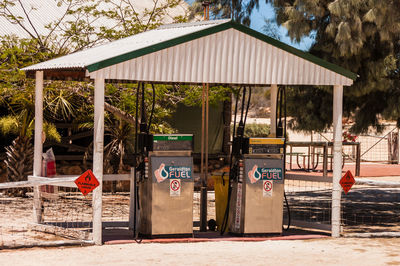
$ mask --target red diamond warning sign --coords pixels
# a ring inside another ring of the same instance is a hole
[[[341,177],[340,184],[341,185],[346,195],[348,192],[355,183],[355,179],[349,169],[342,178]]]
[[[94,175],[91,170],[88,170],[84,173],[74,181],[77,186],[84,196],[85,196],[92,191],[98,186],[99,186],[99,182],[98,181]]]

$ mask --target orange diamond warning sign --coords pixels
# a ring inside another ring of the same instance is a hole
[[[74,181],[77,186],[84,196],[85,196],[92,191],[98,186],[99,186],[99,182],[98,181],[94,175],[91,170],[88,170],[84,173]]]
[[[342,178],[341,177],[340,184],[341,185],[346,195],[348,192],[355,183],[355,179],[349,169]]]

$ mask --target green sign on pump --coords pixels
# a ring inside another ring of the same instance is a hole
[[[154,135],[153,138],[154,142],[159,141],[192,141],[193,139],[193,135]]]
[[[189,134],[169,134],[161,135],[163,134],[159,134],[157,135],[153,135],[153,151],[192,151],[193,149],[193,135]]]

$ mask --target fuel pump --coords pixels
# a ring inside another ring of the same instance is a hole
[[[194,188],[193,175],[193,160],[192,156],[193,146],[193,135],[187,134],[149,134],[150,123],[147,125],[146,120],[144,102],[144,84],[142,84],[141,97],[142,101],[141,108],[141,119],[139,128],[140,130],[137,135],[138,161],[136,174],[137,196],[135,201],[137,205],[136,211],[138,215],[137,219],[138,223],[135,226],[136,233],[142,236],[187,235],[193,235],[193,192]],[[153,109],[154,111],[155,94],[153,86]],[[150,121],[152,117],[151,113]]]
[[[242,99],[242,111],[240,120],[237,131],[234,129],[234,135],[232,149],[231,160],[230,181],[228,193],[228,205],[224,220],[222,231],[228,226],[231,233],[240,235],[282,233],[283,207],[284,175],[284,138],[246,138],[243,136],[248,108],[252,91],[249,91],[246,113],[243,118],[243,112],[245,103],[246,89],[244,87]],[[235,114],[237,110],[237,102],[235,108]]]

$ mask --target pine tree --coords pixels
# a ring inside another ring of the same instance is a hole
[[[310,53],[357,73],[359,77],[352,86],[344,89],[344,110],[346,115],[354,117],[355,123],[352,128],[352,132],[362,132],[367,130],[370,125],[379,130],[383,129],[380,124],[381,119],[395,119],[400,125],[400,92],[399,85],[400,13],[400,1],[376,0],[285,0],[270,0],[275,9],[278,24],[285,26],[292,40],[300,41],[302,37],[315,34],[315,42],[310,49]],[[322,102],[331,101],[331,88],[312,87],[304,88],[291,88],[288,99],[288,104],[292,109],[291,115],[295,117],[294,125],[297,129],[308,130],[315,129],[322,130],[331,125],[331,108],[320,108]],[[301,99],[298,94],[307,96]]]
[[[381,123],[382,119],[396,120],[400,127],[399,51],[400,47],[400,0],[266,0],[267,3],[271,3],[275,9],[276,15],[276,22],[288,29],[288,33],[292,40],[300,42],[303,37],[312,35],[316,38],[309,52],[317,56],[357,73],[359,77],[352,86],[344,89],[344,111],[345,115],[354,119],[355,123],[352,128],[353,133],[367,131],[369,126],[373,126],[378,131],[382,129]],[[308,131],[313,130],[321,131],[329,127],[332,122],[332,109],[325,106],[331,106],[332,100],[332,88],[324,87],[302,87],[288,87],[288,98],[289,114],[295,118],[292,122],[292,126],[296,129]],[[212,15],[223,18],[230,17],[246,25],[250,24],[250,16],[252,12],[259,4],[259,0],[241,1],[214,0],[210,2]],[[201,0],[196,0],[192,10],[202,12]]]
[[[249,26],[251,21],[250,16],[253,10],[259,8],[259,0],[250,0],[252,1],[244,0],[213,0],[211,1],[195,0],[190,9],[191,11],[191,19],[197,14],[202,13],[204,10],[202,4],[207,1],[210,5],[210,17],[219,18],[230,18],[245,25]]]

